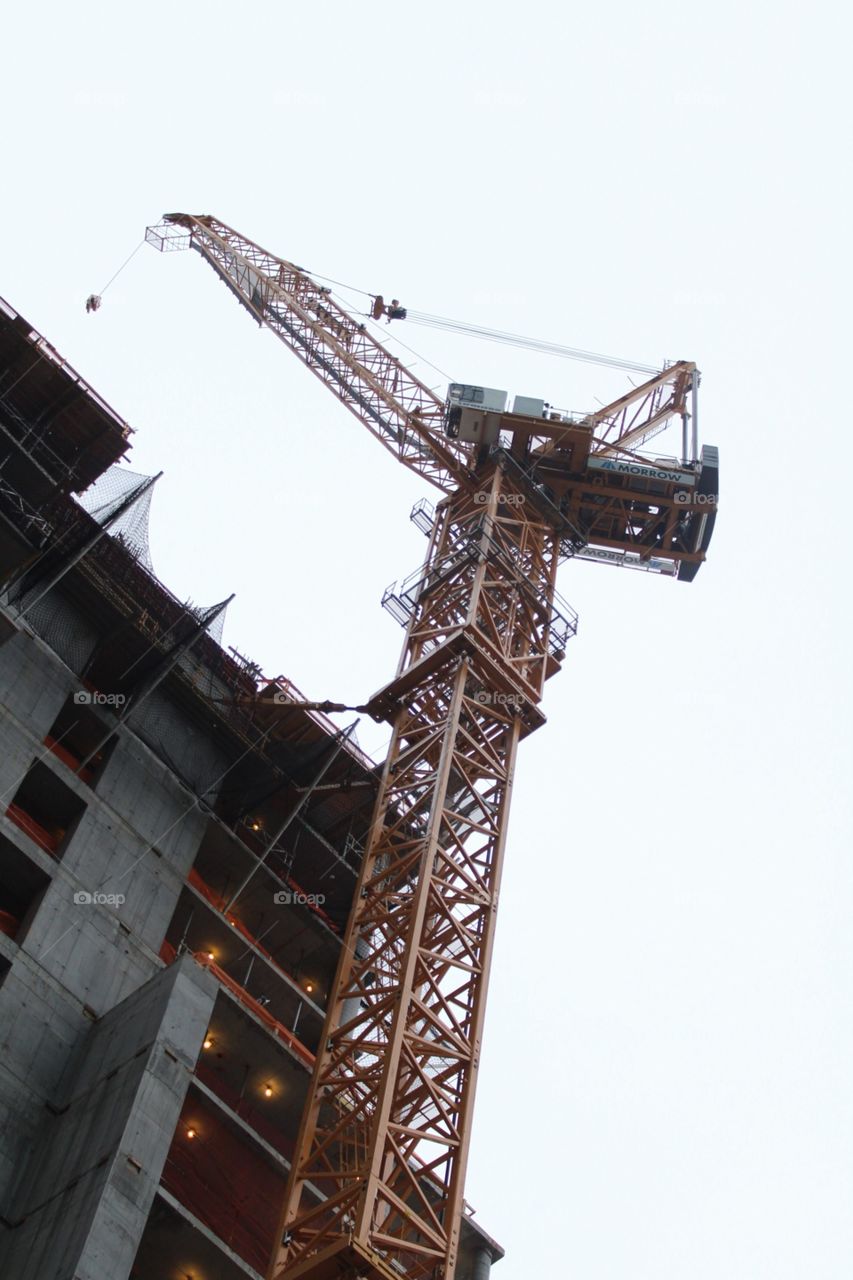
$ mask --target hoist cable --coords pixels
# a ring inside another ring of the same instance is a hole
[[[569,347],[563,345],[474,325],[469,323],[408,310],[406,318],[410,323],[457,333],[467,336],[533,350],[543,354],[652,375],[661,372],[659,368],[638,363],[621,358]]]
[[[404,319],[414,324],[531,350],[546,355],[651,375],[661,372],[661,368],[621,358],[498,330],[408,309]],[[317,273],[305,272],[313,277],[326,281],[348,291],[373,299],[379,295]]]
[[[139,250],[145,243],[145,239],[143,238],[114,274],[102,288],[99,296],[102,296],[118,276],[127,266]]]
[[[396,333],[386,333],[378,327],[377,323],[373,321],[369,315],[367,319],[372,329],[378,330],[377,337],[381,336],[384,341],[393,341],[415,356],[418,360],[434,370],[450,383],[455,380],[426,357],[409,346],[398,337]],[[346,311],[345,300],[338,295],[332,294],[333,299]]]

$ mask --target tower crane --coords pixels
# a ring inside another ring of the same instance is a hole
[[[367,704],[371,714],[390,723],[391,739],[294,1155],[269,1276],[271,1280],[454,1280],[465,1175],[516,752],[521,739],[545,722],[540,707],[546,680],[559,670],[578,618],[556,591],[557,566],[570,557],[587,558],[692,580],[705,557],[715,519],[718,477],[717,449],[697,446],[697,368],[692,362],[676,361],[608,406],[586,416],[559,414],[540,401],[517,397],[508,410],[505,392],[455,383],[442,399],[420,381],[307,271],[264,250],[212,216],[172,213],[145,235],[161,251],[191,247],[205,259],[255,319],[273,330],[397,459],[440,491],[435,509],[419,503],[412,516],[430,538],[425,563],[384,601],[407,630],[396,675]],[[675,419],[682,423],[681,458],[653,458],[637,451]]]

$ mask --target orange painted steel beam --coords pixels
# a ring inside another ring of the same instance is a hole
[[[392,736],[292,1164],[269,1280],[453,1280],[458,1253],[465,1173],[515,760],[519,741],[545,721],[540,705],[546,680],[559,669],[577,618],[555,593],[557,564],[571,554],[625,555],[659,570],[684,563],[689,579],[705,555],[717,489],[695,501],[704,461],[659,466],[634,451],[679,415],[687,440],[688,396],[696,394],[696,366],[682,360],[584,420],[558,421],[510,413],[480,415],[480,444],[452,438],[449,409],[299,267],[273,256],[214,218],[174,213],[146,235],[159,249],[194,247],[257,320],[268,325],[402,463],[445,492],[435,512],[426,564],[389,597],[407,633],[395,678],[367,703],[369,713],[392,724]],[[715,452],[707,483],[716,484]]]
[[[432,568],[409,626],[398,676],[375,700],[393,723],[392,738],[297,1148],[281,1227],[284,1244],[271,1275],[319,1280],[359,1258],[364,1275],[453,1276],[458,1248],[463,1190],[515,756],[526,716],[537,708],[547,676],[557,669],[564,639],[554,639],[552,609],[560,540],[500,467],[493,466],[475,496],[464,491],[439,508],[428,564]],[[324,1203],[302,1202],[307,1184],[326,1192]]]
[[[364,322],[351,316],[300,267],[272,255],[213,217],[182,214],[165,215],[166,228],[149,228],[145,237],[160,248],[191,248],[199,252],[255,318],[269,327],[338,397],[367,428],[402,463],[446,493],[459,484],[471,485],[469,448],[455,445],[442,435],[444,403],[369,332]]]

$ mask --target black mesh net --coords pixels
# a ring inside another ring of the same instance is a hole
[[[84,510],[100,523],[105,523],[124,500],[149,477],[119,465],[113,465],[107,469],[89,489],[77,499]],[[110,535],[123,543],[136,560],[155,577],[155,572],[150,553],[149,524],[151,500],[154,489],[152,485],[110,526]],[[206,631],[216,642],[221,644],[224,630],[225,609],[212,622]],[[187,602],[187,607],[195,616],[202,617],[207,608]]]
[[[71,670],[78,674],[82,673],[98,641],[98,633],[70,603],[52,593],[38,601],[38,587],[22,599],[22,605],[26,607],[28,598],[32,601],[27,610],[27,620],[37,633]]]
[[[78,499],[81,506],[100,523],[105,523],[124,500],[149,477],[114,464],[87,490]],[[153,485],[143,493],[110,527],[110,535],[123,541],[128,550],[153,574],[154,570],[150,555],[149,530],[149,519]]]
[[[129,712],[129,723],[142,740],[197,794],[211,799],[215,796],[218,783],[227,769],[227,756],[214,747],[207,732],[201,729],[195,729],[184,714],[162,690],[155,690]]]

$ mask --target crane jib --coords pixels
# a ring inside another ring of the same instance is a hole
[[[228,248],[215,255],[204,240],[193,236],[192,245],[257,317],[288,341],[297,354],[304,353],[305,362],[326,381],[339,389],[340,399],[361,417],[375,424],[377,437],[397,456],[407,462],[414,457],[422,464],[421,475],[446,493],[463,479],[456,470],[460,465],[456,459],[445,461],[438,455],[443,442],[437,437],[434,442],[423,440],[419,431],[408,428],[409,415],[401,405],[400,413],[405,415],[403,422],[396,422],[391,415],[384,415],[359,387],[357,374],[348,379],[341,370],[284,311],[274,306],[264,295],[271,283],[257,269]],[[446,478],[431,474],[441,466],[449,473]]]
[[[315,364],[320,365],[328,376],[345,394],[347,400],[356,404],[376,424],[385,440],[400,448],[408,447],[427,459],[431,455],[415,433],[407,433],[404,426],[399,426],[390,419],[383,416],[358,388],[356,384],[345,379],[340,372],[326,357],[279,312],[269,304],[260,305],[265,314],[272,315],[294,344],[299,346],[308,353]]]

